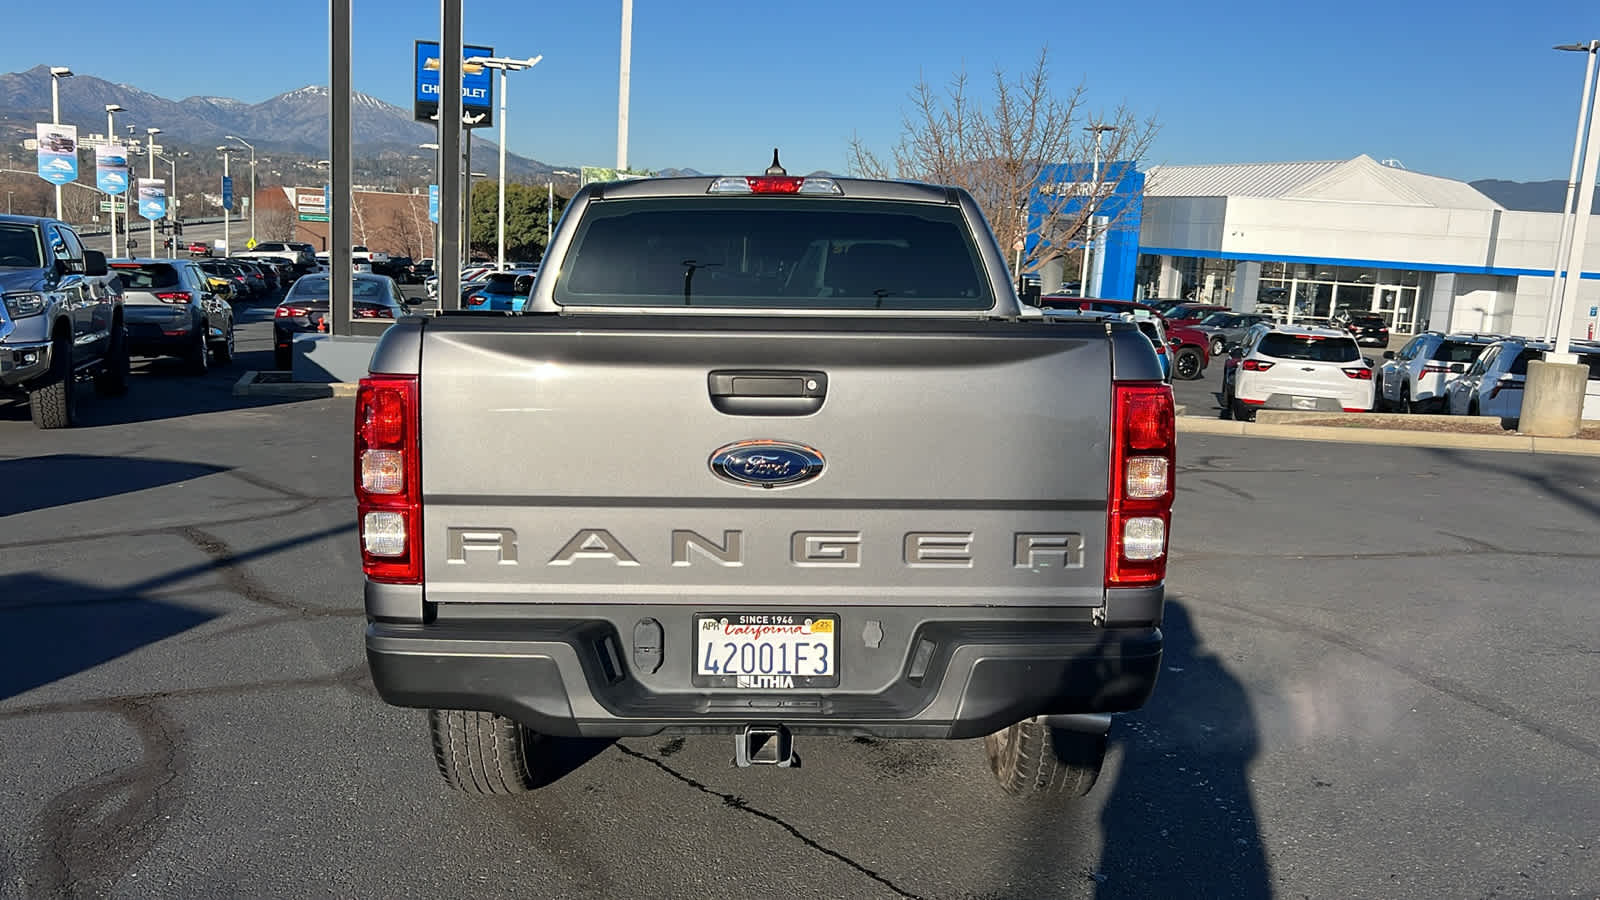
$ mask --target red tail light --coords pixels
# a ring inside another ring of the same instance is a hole
[[[167,303],[180,304],[185,304],[192,300],[188,292],[159,292],[154,295],[160,300]]]
[[[1171,387],[1160,382],[1115,383],[1112,412],[1112,444],[1105,577],[1106,588],[1155,585],[1165,578],[1170,513],[1174,495],[1175,443],[1175,410]]]
[[[289,306],[280,306],[274,309],[274,318],[282,318],[305,317],[309,314],[309,309]]]
[[[1273,367],[1276,363],[1262,361],[1251,359],[1246,359],[1241,363],[1241,367],[1248,371],[1267,371]]]
[[[471,306],[482,306],[488,298],[482,294],[476,293],[469,296],[466,301],[466,305]]]
[[[387,583],[413,584],[422,583],[422,512],[420,482],[419,386],[417,376],[376,375],[361,379],[356,396],[355,431],[355,485],[363,569],[369,580]]]
[[[1432,374],[1448,374],[1448,367],[1445,365],[1425,365],[1419,374],[1425,375]]]
[[[1356,368],[1343,368],[1342,371],[1349,379],[1370,381],[1373,377],[1372,372],[1369,368],[1361,367]]]

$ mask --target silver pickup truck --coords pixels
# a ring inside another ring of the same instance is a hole
[[[104,254],[84,248],[77,233],[67,224],[54,219],[0,214],[0,344],[0,397],[27,398],[33,422],[40,428],[70,428],[76,416],[76,384],[79,379],[93,377],[96,389],[103,395],[119,395],[126,390],[129,354],[120,281],[108,275]]]
[[[1175,451],[1172,397],[1149,341],[1130,323],[1055,321],[1019,304],[992,233],[968,193],[930,185],[771,175],[669,178],[586,186],[567,209],[522,313],[406,317],[385,333],[357,393],[355,475],[365,580],[366,650],[375,687],[390,704],[428,709],[436,762],[449,784],[473,793],[518,793],[542,784],[564,738],[731,733],[737,765],[795,765],[797,735],[948,739],[982,737],[1001,788],[1013,794],[1085,794],[1100,770],[1111,713],[1140,708],[1157,682]]]

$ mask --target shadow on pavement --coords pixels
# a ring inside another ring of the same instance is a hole
[[[212,620],[217,614],[119,590],[112,590],[34,573],[0,576],[0,701],[92,668]]]
[[[1169,596],[1165,611],[1163,671],[1151,701],[1140,711],[1115,717],[1111,738],[1122,759],[1115,784],[1100,784],[1095,792],[1108,791],[1101,819],[1104,846],[1096,878],[1096,897],[1198,897],[1263,898],[1272,896],[1270,873],[1255,812],[1248,770],[1259,749],[1255,716],[1243,686],[1204,645],[1183,603]]]
[[[1446,448],[1423,448],[1434,457],[1454,465],[1484,470],[1519,480],[1592,519],[1600,519],[1600,499],[1573,486],[1600,480],[1600,460],[1584,457],[1563,458],[1558,456],[1467,452]]]
[[[226,471],[227,467],[172,460],[73,454],[54,454],[46,456],[0,460],[0,484],[7,486],[0,494],[0,517],[128,493],[202,477]],[[7,597],[1,592],[0,601]]]

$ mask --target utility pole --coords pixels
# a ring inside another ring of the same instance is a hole
[[[1089,296],[1089,255],[1093,247],[1094,231],[1094,218],[1096,213],[1099,190],[1099,171],[1101,139],[1104,132],[1117,130],[1116,126],[1100,124],[1088,125],[1083,129],[1092,133],[1094,138],[1093,163],[1089,203],[1089,214],[1085,221],[1086,235],[1081,263],[1079,297]]]
[[[59,124],[59,83],[62,78],[70,77],[74,74],[69,67],[57,66],[49,69],[51,80],[52,108],[52,124]],[[54,189],[55,211],[55,218],[59,220],[63,214],[61,185],[55,185]]]
[[[619,84],[619,101],[617,127],[617,168],[619,173],[627,169],[628,141],[628,118],[631,57],[632,0],[623,0],[622,7],[621,42]]]
[[[474,57],[466,62],[477,62],[488,68],[499,70],[500,105],[499,128],[499,163],[497,229],[497,271],[503,271],[505,267],[506,176],[507,76],[509,71],[522,71],[532,67],[542,60],[541,56],[523,60],[495,57]]]

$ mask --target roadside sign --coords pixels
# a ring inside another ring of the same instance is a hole
[[[115,143],[102,143],[95,147],[96,163],[96,181],[98,189],[107,194],[115,195],[125,193],[129,185],[126,150],[122,145]]]
[[[296,188],[295,193],[296,210],[299,221],[314,222],[329,222],[329,216],[327,209],[327,194],[325,189],[321,190],[310,188]]]
[[[247,249],[251,250],[255,249],[258,243],[256,239],[252,237],[246,241],[246,245]]]
[[[1589,307],[1589,316],[1594,317],[1600,314],[1600,307],[1594,306]]]
[[[113,201],[109,200],[103,200],[99,202],[99,208],[101,212],[105,212],[126,213],[127,209],[126,201],[118,199],[113,208]]]
[[[47,123],[36,123],[38,174],[43,180],[58,186],[75,181],[78,176],[77,141],[77,126]]]
[[[414,44],[414,117],[417,121],[428,122],[438,113],[441,61],[438,41],[418,41]],[[465,117],[472,122],[471,127],[487,127],[493,124],[493,71],[480,64],[470,63],[463,66],[462,89],[463,111]],[[495,56],[492,47],[463,45],[463,59]]]
[[[439,220],[439,185],[430,183],[428,193],[428,217],[430,222],[438,224]]]
[[[139,216],[153,221],[164,218],[167,213],[166,185],[164,180],[156,179],[140,178],[138,182],[138,194]]]
[[[222,205],[225,210],[232,211],[234,204],[233,182],[230,176],[223,176],[221,184]]]

